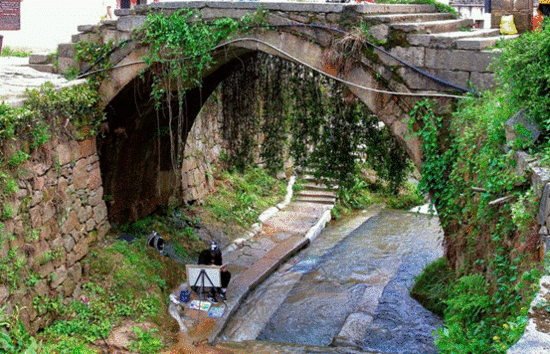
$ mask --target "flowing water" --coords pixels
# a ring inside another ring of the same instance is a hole
[[[427,264],[442,256],[441,238],[442,234],[437,218],[403,211],[385,210],[373,207],[356,217],[331,225],[307,248],[282,266],[252,293],[227,325],[223,338],[232,349],[243,348],[260,353],[263,345],[274,353],[436,353],[432,332],[442,325],[441,320],[418,304],[408,295],[416,277]]]

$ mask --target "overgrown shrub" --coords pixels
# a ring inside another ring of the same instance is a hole
[[[507,99],[516,110],[527,109],[528,115],[536,121],[544,131],[546,136],[550,131],[550,75],[547,68],[550,64],[550,25],[549,21],[543,21],[541,30],[523,33],[520,37],[503,45],[501,53],[497,58],[494,64],[494,68],[504,90],[508,92]]]

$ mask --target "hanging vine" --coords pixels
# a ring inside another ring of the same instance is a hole
[[[199,11],[182,9],[169,15],[161,13],[150,13],[144,26],[144,31],[139,40],[150,49],[144,59],[153,77],[151,96],[156,102],[156,110],[166,116],[171,158],[172,170],[180,177],[184,151],[186,134],[192,123],[188,121],[186,95],[189,90],[202,85],[202,79],[207,71],[215,64],[212,55],[213,49],[223,40],[230,38],[231,34],[246,30],[250,24],[258,23],[264,16],[264,12],[261,8],[256,14],[244,17],[238,21],[230,18],[217,19],[210,23],[203,21]]]

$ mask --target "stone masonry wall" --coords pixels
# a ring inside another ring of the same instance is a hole
[[[103,197],[103,192],[98,155],[94,136],[81,141],[72,140],[66,133],[60,133],[32,153],[31,157],[22,167],[18,176],[19,189],[16,196],[2,200],[2,205],[9,203],[13,212],[13,217],[2,221],[0,258],[8,262],[19,278],[15,278],[0,284],[0,307],[7,305],[7,312],[13,311],[15,306],[19,308],[22,321],[33,332],[51,320],[41,315],[33,306],[33,300],[59,295],[66,297],[78,297],[80,291],[79,282],[87,271],[79,261],[87,255],[91,243],[101,240],[111,227],[107,219],[107,209]]]
[[[183,202],[189,204],[202,200],[206,195],[214,186],[214,182],[212,176],[212,166],[218,163],[221,152],[225,150],[226,145],[222,136],[222,105],[219,98],[220,92],[218,88],[209,98],[196,118],[192,128],[188,136],[185,147],[184,158],[182,165],[182,182],[184,189]]]

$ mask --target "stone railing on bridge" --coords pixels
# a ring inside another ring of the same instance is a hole
[[[60,44],[58,50],[58,71],[65,72],[72,67],[83,69],[86,64],[80,64],[75,62],[73,45],[81,41],[92,41],[100,43],[117,42],[131,38],[133,31],[144,25],[147,12],[158,10],[169,12],[184,8],[200,10],[203,19],[208,20],[223,17],[240,18],[261,8],[270,12],[269,23],[273,25],[305,24],[314,24],[334,28],[349,30],[351,26],[366,23],[374,39],[385,43],[389,53],[430,75],[459,86],[466,87],[471,83],[475,87],[481,89],[491,87],[493,75],[488,66],[491,62],[494,52],[485,48],[493,46],[500,37],[498,30],[466,30],[474,25],[473,20],[455,20],[448,14],[437,14],[433,5],[345,4],[324,3],[220,2],[188,1],[190,2],[156,3],[131,9],[120,9],[115,11],[119,20],[106,20],[97,25],[83,25],[78,27],[79,33],[72,36],[72,43]],[[379,57],[381,64],[401,76],[410,90],[434,90],[455,91],[455,87],[442,85],[417,71],[408,69],[406,64],[382,53]],[[115,65],[133,49],[130,45],[114,53],[110,60]]]

